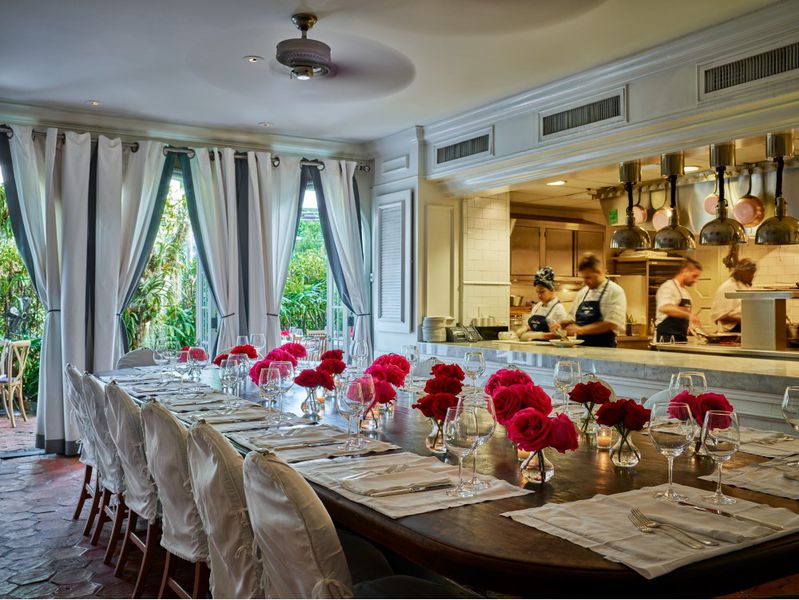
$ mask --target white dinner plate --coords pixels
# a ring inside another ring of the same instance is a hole
[[[549,341],[549,344],[556,347],[565,348],[570,348],[584,343],[584,340],[580,339],[568,340],[554,339]]]

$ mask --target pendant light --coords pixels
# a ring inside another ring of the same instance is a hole
[[[628,198],[628,206],[626,212],[626,225],[618,228],[614,231],[610,243],[611,249],[646,249],[651,247],[651,240],[648,232],[635,225],[633,210],[633,185],[641,180],[641,166],[639,160],[620,163],[619,171],[620,175],[620,181],[624,183]]]
[[[710,145],[710,164],[715,169],[718,186],[718,201],[716,209],[716,218],[705,225],[700,231],[699,244],[703,245],[720,246],[734,244],[744,244],[747,240],[745,229],[738,221],[728,216],[724,177],[726,166],[735,164],[735,144],[727,141],[726,143],[714,144]]]
[[[681,250],[695,249],[696,245],[693,233],[687,228],[679,224],[677,201],[677,177],[684,175],[684,156],[682,152],[661,155],[661,174],[668,179],[671,199],[671,209],[670,224],[656,232],[654,239],[654,249]]]
[[[783,173],[785,156],[793,157],[793,137],[792,132],[767,135],[767,155],[774,160],[777,166],[776,175],[775,202],[775,216],[766,220],[758,227],[755,237],[755,243],[761,245],[786,245],[799,244],[799,220],[786,215],[786,201],[782,194]]]

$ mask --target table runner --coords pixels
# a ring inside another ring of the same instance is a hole
[[[765,527],[731,518],[706,513],[653,498],[656,492],[667,489],[667,484],[607,496],[599,495],[589,499],[504,513],[513,520],[569,541],[593,551],[612,561],[624,564],[648,579],[660,576],[692,563],[732,552],[799,531],[799,516],[788,509],[770,507],[739,499],[736,504],[723,507],[729,512],[740,513],[785,526],[785,530],[777,532]],[[717,540],[720,545],[695,550],[659,532],[648,534],[641,532],[630,522],[628,515],[632,507],[637,507],[648,516],[664,522],[669,522],[693,532]],[[708,504],[701,499],[709,491],[676,484],[675,489],[696,504]]]
[[[728,485],[792,499],[799,500],[799,466],[788,466],[786,463],[799,461],[799,455],[782,458],[776,458],[764,463],[748,465],[733,469],[724,469],[722,476],[723,485]],[[710,475],[701,476],[700,479],[717,482],[717,472]]]
[[[480,477],[490,482],[490,487],[485,490],[477,491],[473,497],[465,498],[454,498],[446,495],[444,490],[440,489],[382,497],[374,497],[357,494],[342,487],[341,482],[344,478],[367,474],[377,475],[392,467],[405,466],[404,474],[416,469],[449,475],[454,485],[457,481],[457,467],[443,463],[434,457],[425,457],[407,452],[365,457],[310,461],[295,465],[295,469],[301,473],[306,479],[335,491],[345,497],[394,519],[444,509],[527,494],[532,492],[493,477],[484,475]]]

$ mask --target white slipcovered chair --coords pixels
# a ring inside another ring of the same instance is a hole
[[[144,437],[141,410],[132,398],[114,382],[106,386],[106,415],[111,436],[116,446],[123,470],[125,487],[125,500],[128,510],[128,520],[119,559],[115,571],[116,576],[121,576],[132,545],[138,548],[144,553],[133,593],[134,598],[141,597],[145,580],[151,566],[154,553],[160,542],[160,509],[156,487],[147,465],[144,447]],[[147,530],[144,540],[135,532],[139,517],[147,521]]]
[[[124,477],[121,463],[109,429],[105,409],[106,405],[105,384],[87,372],[83,377],[83,387],[94,434],[96,458],[100,468],[100,487],[103,491],[102,500],[94,533],[91,539],[91,545],[97,545],[104,525],[108,520],[112,521],[112,530],[104,560],[109,565],[121,533],[122,525],[126,512],[124,497]]]
[[[211,575],[210,582],[212,595],[216,598],[259,598],[265,596],[262,588],[260,564],[253,558],[253,534],[248,515],[243,486],[243,459],[225,438],[211,426],[202,421],[193,425],[189,431],[188,448],[189,464],[197,505],[208,540]],[[298,563],[293,566],[302,570],[306,565]]]
[[[84,535],[89,535],[99,504],[100,494],[96,492],[99,488],[99,472],[96,461],[92,428],[86,412],[87,408],[83,388],[82,373],[71,364],[67,364],[65,369],[67,384],[64,389],[65,395],[68,405],[71,409],[80,435],[80,461],[84,466],[84,478],[73,518],[77,520],[79,518],[86,500],[90,498],[93,500]],[[94,473],[96,484],[92,486],[91,481]]]
[[[156,364],[153,356],[153,350],[146,348],[141,348],[139,349],[128,352],[117,360],[116,369],[132,368],[138,366],[153,366]]]
[[[329,515],[310,485],[290,466],[270,452],[250,452],[244,462],[244,487],[263,570],[264,590],[268,598],[350,598],[354,597],[413,598],[445,598],[474,597],[469,591],[456,586],[403,575],[392,575],[389,567],[377,567],[373,572],[376,578],[353,583],[354,575],[348,565],[347,555],[353,556],[344,547]],[[360,548],[353,553],[361,555],[365,562],[374,560]]]
[[[161,545],[167,553],[159,595],[162,599],[168,587],[183,597],[205,598],[208,582],[208,542],[196,504],[192,486],[187,453],[187,430],[165,407],[155,400],[149,400],[142,405],[142,419],[144,427],[145,453],[148,467],[156,485],[162,513],[162,526]],[[193,586],[190,592],[173,577],[177,564],[181,560],[193,564],[195,569]]]

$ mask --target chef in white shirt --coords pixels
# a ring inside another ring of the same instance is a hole
[[[741,332],[741,300],[726,298],[726,293],[751,288],[757,267],[756,263],[750,259],[745,258],[738,261],[729,278],[719,286],[711,306],[711,318],[723,332]]]
[[[619,285],[607,279],[599,257],[589,253],[582,256],[578,264],[578,273],[586,285],[577,293],[568,319],[560,323],[569,335],[574,335],[583,340],[585,346],[604,347],[616,347],[616,334],[625,332],[627,302],[624,290]]]
[[[549,335],[553,328],[558,326],[560,322],[568,318],[568,314],[563,305],[554,293],[555,283],[555,274],[551,267],[545,266],[538,271],[534,277],[535,290],[539,301],[534,305],[527,322],[527,325],[516,332],[523,341],[537,337],[555,337]]]
[[[692,311],[692,299],[688,289],[697,282],[702,272],[701,263],[687,256],[683,261],[677,274],[671,279],[663,283],[659,288],[656,295],[656,332],[658,341],[665,341],[686,342],[689,330],[692,326],[701,327],[701,321]]]

